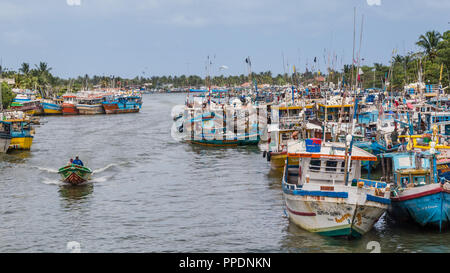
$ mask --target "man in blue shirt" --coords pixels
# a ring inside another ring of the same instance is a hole
[[[78,165],[83,166],[83,162],[80,160],[78,156],[76,156],[75,160],[71,163],[74,164]]]

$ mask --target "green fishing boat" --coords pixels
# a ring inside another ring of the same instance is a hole
[[[59,174],[61,174],[63,181],[71,184],[74,185],[82,184],[83,183],[90,179],[92,172],[89,168],[85,167],[75,164],[69,164],[60,168],[58,171]]]

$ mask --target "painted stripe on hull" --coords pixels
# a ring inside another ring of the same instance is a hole
[[[303,216],[316,216],[316,214],[315,213],[305,212],[301,212],[295,211],[289,208],[287,208],[289,212],[290,212],[296,215]]]
[[[48,109],[44,108],[44,114],[62,114],[62,110],[60,110]]]

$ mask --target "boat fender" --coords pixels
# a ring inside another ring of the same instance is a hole
[[[267,155],[267,161],[270,161],[271,159],[271,152],[268,152]]]
[[[300,165],[299,166],[298,172],[299,182],[301,180],[302,176],[302,169]]]
[[[267,151],[263,151],[263,158],[265,158],[267,153]]]

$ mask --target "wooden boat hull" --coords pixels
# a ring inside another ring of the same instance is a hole
[[[131,107],[121,108],[119,107],[118,103],[103,103],[103,107],[106,114],[111,114],[130,113],[135,113],[140,111],[140,106],[136,104],[132,105]]]
[[[16,111],[22,111],[28,115],[30,115],[30,116],[42,114],[42,109],[40,105],[37,106],[35,105],[33,106],[18,106],[10,107]]]
[[[79,114],[78,110],[74,104],[67,103],[63,103],[62,106],[62,111],[63,115],[77,115]]]
[[[286,180],[286,175],[288,171],[288,166],[285,166],[282,185],[284,202],[286,207],[286,212],[290,220],[298,226],[310,232],[317,233],[326,236],[331,236],[360,237],[369,231],[388,208],[390,201],[389,196],[390,192],[386,188],[387,184],[385,183],[359,179],[358,184],[362,183],[362,185],[349,185],[325,183],[307,183],[301,186],[294,184],[288,184]],[[289,165],[291,169],[298,169],[298,167]]]
[[[70,184],[74,185],[78,185],[83,183],[90,179],[92,172],[90,169],[85,167],[73,164],[70,164],[59,169],[58,173],[61,175],[63,181]]]
[[[219,147],[226,146],[243,146],[256,145],[259,143],[260,139],[259,134],[256,138],[251,136],[247,139],[243,139],[225,140],[220,140],[214,139],[210,140],[206,139],[192,140],[188,140],[189,143],[194,144],[208,146],[215,146]]]
[[[22,137],[12,137],[9,147],[11,149],[26,150],[30,150],[32,145],[33,140],[33,136],[24,136]]]
[[[51,103],[47,103],[43,102],[42,105],[43,110],[44,114],[49,115],[58,115],[62,114],[62,109],[61,105]]]
[[[411,220],[422,226],[429,226],[442,229],[449,226],[450,218],[450,184],[435,183],[407,189],[401,192],[397,192],[397,196],[391,196],[392,203],[388,210],[390,215],[395,219],[399,221]]]
[[[375,223],[387,209],[389,199],[381,198],[385,203],[375,202],[367,198],[368,194],[362,194],[365,200],[358,200],[360,197],[355,191],[330,192],[324,191],[291,191],[283,185],[284,197],[288,216],[291,221],[300,227],[310,232],[317,233],[326,236],[337,236],[360,237],[369,231]]]
[[[104,114],[105,112],[103,108],[102,104],[91,105],[87,105],[78,104],[76,107],[80,115],[91,115],[100,114]]]

